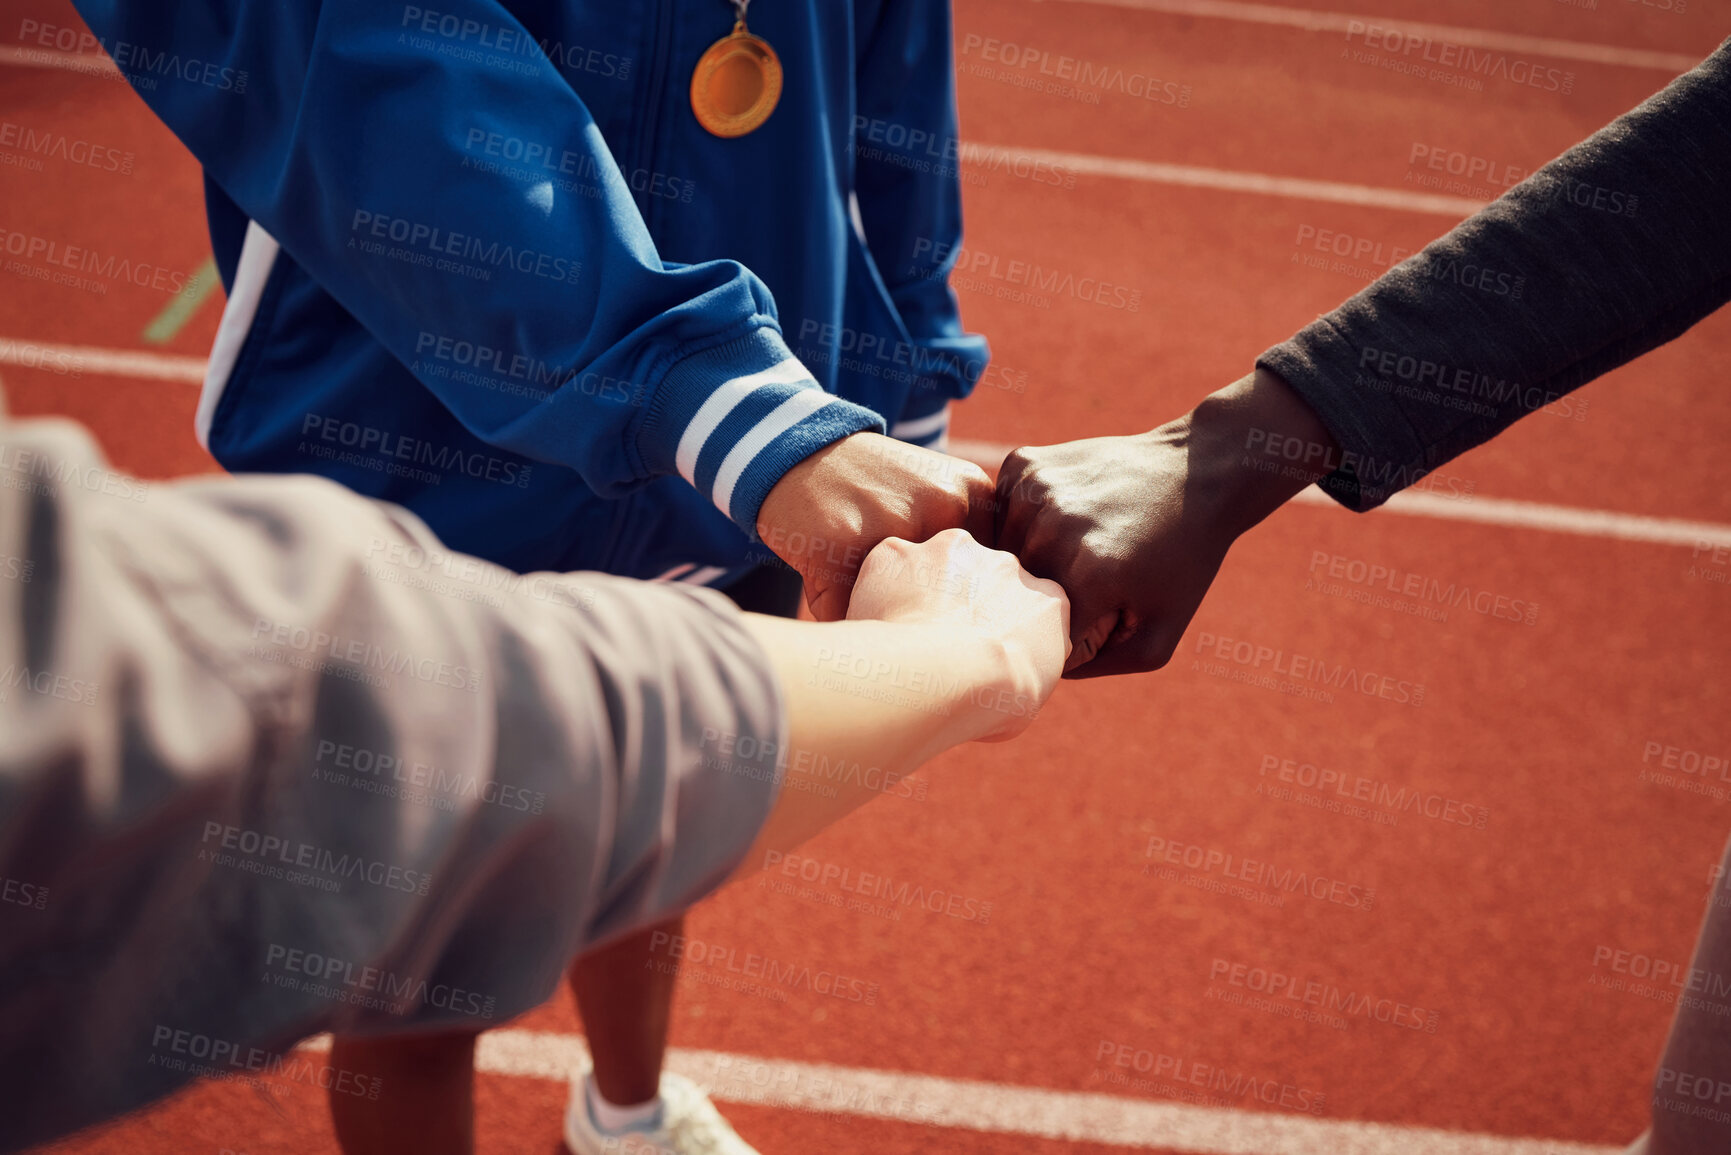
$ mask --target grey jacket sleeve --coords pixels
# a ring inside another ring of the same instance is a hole
[[[732,606],[719,594],[590,575],[519,575],[450,553],[412,516],[312,478],[225,478],[148,486],[108,469],[82,429],[62,421],[7,422],[0,413],[0,1064],[9,1088],[0,1148],[13,1148],[127,1110],[198,1075],[282,1071],[376,1095],[378,1090],[287,1046],[317,1030],[374,1032],[492,1025],[543,1000],[581,949],[679,911],[717,887],[747,851],[775,800],[776,771],[732,760],[739,751],[779,749],[785,722],[778,683]]]
[[[1351,508],[1367,509],[1540,407],[1566,413],[1581,403],[1565,396],[1586,382],[1674,338],[1731,298],[1731,40],[1697,68],[1545,167],[1483,210],[1257,361],[1290,383],[1316,411],[1343,451],[1322,487]]]

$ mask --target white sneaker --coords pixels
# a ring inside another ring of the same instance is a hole
[[[574,1078],[564,1124],[564,1141],[572,1155],[760,1155],[757,1151],[738,1136],[699,1086],[680,1075],[663,1071],[660,1081],[661,1116],[659,1126],[651,1130],[611,1134],[601,1130],[590,1113],[586,1089],[588,1070]]]

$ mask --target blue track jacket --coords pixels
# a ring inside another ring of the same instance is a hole
[[[82,15],[137,91],[204,165],[211,236],[229,298],[198,412],[199,436],[222,464],[238,471],[312,471],[416,511],[450,546],[522,570],[579,569],[724,582],[768,553],[753,543],[756,512],[772,486],[798,460],[849,433],[876,428],[927,445],[943,436],[948,400],[966,395],[987,366],[985,340],[963,332],[946,277],[960,241],[959,173],[949,5],[938,0],[757,0],[748,24],[777,50],[786,78],[777,109],[753,134],[720,140],[697,124],[688,95],[698,56],[734,24],[727,0],[432,0],[431,6],[344,0],[77,0]]]

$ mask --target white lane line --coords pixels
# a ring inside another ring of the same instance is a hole
[[[1389,513],[1673,546],[1731,546],[1731,525],[1612,512],[1476,496],[1468,500],[1453,500],[1423,493],[1399,493],[1383,507]],[[201,386],[206,362],[202,358],[37,342],[0,336],[0,363],[57,372],[69,371],[179,382]],[[951,443],[950,452],[994,472],[1014,445],[956,438]],[[1333,501],[1312,487],[1294,499],[1302,504],[1336,506]]]
[[[67,52],[18,46],[0,46],[0,65],[59,69],[112,79],[120,79],[122,75],[110,56],[104,53],[89,53]]]
[[[1366,13],[1312,11],[1284,6],[1226,0],[1071,0],[1077,2],[1266,25],[1290,27],[1313,32],[1359,33],[1369,26],[1454,45],[1608,65],[1653,69],[1679,73],[1694,68],[1706,56],[1633,48],[1482,29],[1403,20]]]
[[[1281,177],[1274,175],[1038,149],[1026,149],[966,142],[960,147],[963,160],[982,164],[1006,153],[1013,157],[1064,165],[1080,173],[1160,183],[1302,199],[1400,209],[1463,217],[1485,206],[1485,201],[1337,182]],[[0,64],[7,63],[60,68],[119,77],[118,71],[107,56],[5,47],[0,48]]]
[[[1731,545],[1731,525],[1708,522],[1647,516],[1486,497],[1455,500],[1421,492],[1398,493],[1382,507],[1387,513],[1671,546],[1714,548]],[[981,441],[953,440],[950,453],[970,461],[994,472],[1014,446]],[[1312,486],[1293,499],[1300,504],[1342,508],[1330,498]]]
[[[92,374],[172,381],[202,386],[206,365],[206,358],[60,344],[0,336],[0,364],[39,369],[64,375]]]
[[[1677,73],[1694,68],[1705,56],[1633,48],[1384,17],[1368,13],[1322,12],[1234,0],[1071,0],[1077,2],[1300,29],[1312,32],[1362,32],[1366,25],[1459,46],[1520,53],[1599,64],[1654,69]],[[119,71],[107,54],[66,52],[18,46],[0,46],[0,64],[45,67],[119,77]]]
[[[1654,544],[1697,547],[1731,546],[1731,525],[1688,520],[1644,516],[1494,498],[1451,499],[1421,492],[1398,493],[1383,507],[1400,514],[1547,531]],[[1297,496],[1303,504],[1339,507],[1337,503],[1313,487]]]
[[[668,1054],[668,1068],[695,1080],[719,1100],[826,1114],[869,1117],[926,1125],[1138,1148],[1161,1148],[1193,1155],[1618,1155],[1624,1147],[1446,1131],[1425,1127],[1319,1119],[1311,1116],[1200,1107],[1114,1096],[748,1056],[674,1047]],[[477,1051],[476,1069],[494,1075],[564,1081],[588,1059],[584,1040],[572,1035],[503,1028],[482,1034]],[[327,1050],[328,1035],[302,1043],[303,1050]]]
[[[967,143],[960,150],[964,162],[991,163],[1004,156],[1064,166],[1080,173],[1149,182],[1289,198],[1443,214],[1460,219],[1485,207],[1489,201],[1338,182],[1286,177],[1253,172],[1155,162],[1042,149]]]

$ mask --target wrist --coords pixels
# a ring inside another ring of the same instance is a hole
[[[1038,691],[1038,673],[1032,656],[1011,640],[972,628],[954,628],[936,648],[951,658],[959,675],[943,706],[948,719],[940,749],[994,737],[1018,729],[1032,717],[1042,699]]]
[[[863,430],[882,430],[883,419],[873,411],[824,391],[772,328],[760,327],[729,341],[686,356],[667,368],[652,396],[638,439],[638,449],[651,473],[677,472],[749,535],[757,525],[764,502],[784,477],[823,448]]]
[[[1271,371],[1261,369],[1205,398],[1182,420],[1193,484],[1205,511],[1236,538],[1301,491],[1333,471],[1340,458],[1333,436],[1299,395]]]
[[[848,433],[818,446],[802,456],[777,477],[758,506],[756,516],[756,529],[760,539],[771,545],[776,526],[802,519],[810,508],[823,484],[827,466],[831,458],[846,447],[866,429]]]

